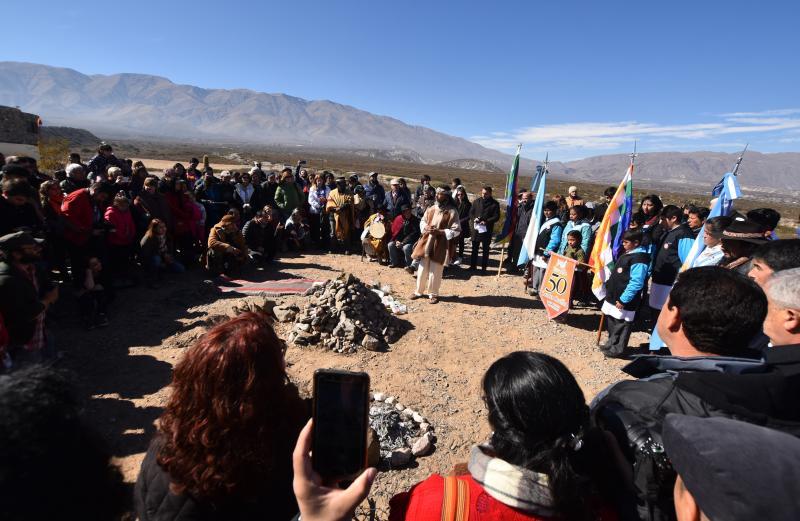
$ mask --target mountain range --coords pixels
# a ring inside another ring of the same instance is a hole
[[[0,61],[0,105],[18,106],[24,111],[39,114],[46,124],[85,128],[101,136],[114,138],[137,137],[178,139],[186,141],[276,145],[299,145],[342,149],[361,156],[430,164],[436,163],[491,172],[506,172],[512,157],[461,138],[326,100],[306,100],[284,94],[271,94],[242,89],[206,89],[189,85],[178,85],[163,77],[141,74],[86,75],[71,69],[37,64]],[[736,154],[710,152],[670,153],[640,154],[635,179],[654,186],[708,190],[735,162]],[[741,168],[743,187],[776,194],[800,194],[800,153],[763,154],[748,151]],[[556,177],[612,184],[618,183],[627,163],[625,155],[608,155],[549,165]],[[529,174],[537,162],[523,159],[520,167]]]

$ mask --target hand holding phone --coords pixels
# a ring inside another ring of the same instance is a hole
[[[309,452],[312,446],[312,438],[313,420],[308,422],[299,435],[293,455],[293,468],[294,472],[293,489],[300,510],[301,518],[305,521],[323,521],[352,519],[354,510],[368,496],[378,471],[374,468],[367,469],[344,490],[328,486],[323,481],[319,474],[313,470],[311,458]]]

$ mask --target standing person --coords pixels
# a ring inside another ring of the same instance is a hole
[[[717,216],[707,220],[704,225],[704,242],[705,248],[697,258],[693,267],[708,266],[714,266],[719,265],[723,258],[724,254],[722,250],[722,235],[725,229],[732,223],[732,218],[725,216]]]
[[[135,197],[133,202],[135,218],[137,222],[137,228],[141,231],[146,230],[153,219],[158,219],[166,225],[169,230],[174,230],[174,225],[169,204],[164,194],[158,192],[158,179],[154,177],[148,177],[144,182],[143,189],[139,195]]]
[[[393,178],[390,183],[390,192],[385,194],[385,207],[389,215],[392,219],[399,215],[399,208],[403,205],[411,205],[411,202],[403,190],[399,178]]]
[[[569,213],[569,220],[563,230],[561,242],[559,248],[559,254],[563,255],[568,245],[567,237],[570,232],[577,231],[581,234],[580,247],[584,252],[590,251],[590,245],[592,237],[591,225],[587,219],[587,211],[586,207],[581,205],[570,208]]]
[[[539,291],[549,260],[551,253],[558,251],[562,240],[562,226],[561,221],[557,214],[558,210],[558,204],[552,200],[545,203],[543,210],[544,221],[541,225],[535,245],[535,253],[532,263],[529,264],[526,284],[530,285],[530,294],[537,295]]]
[[[413,199],[410,203],[416,203],[423,195],[425,191],[426,186],[430,186],[431,178],[429,175],[420,176],[419,185],[415,191]]]
[[[291,169],[287,168],[281,172],[281,180],[275,191],[275,204],[280,210],[284,219],[289,217],[294,210],[301,204],[301,192],[296,183],[293,175]]]
[[[471,240],[471,246],[472,250],[471,255],[470,270],[475,270],[477,266],[478,252],[478,248],[482,247],[482,256],[481,267],[483,272],[487,272],[490,250],[490,246],[494,230],[494,226],[500,217],[500,210],[499,203],[492,196],[492,187],[487,185],[483,187],[480,198],[476,199],[472,204],[470,212],[470,217],[472,221]]]
[[[365,187],[365,196],[371,212],[375,212],[378,207],[383,205],[386,197],[385,191],[379,180],[378,172],[371,172],[368,177],[368,182]]]
[[[275,195],[278,185],[278,179],[277,174],[270,171],[265,180],[261,186],[262,190],[263,202],[265,205],[269,205],[277,209],[275,202]]]
[[[569,218],[569,211],[570,209],[567,204],[565,197],[561,195],[557,194],[550,198],[558,205],[557,215],[559,219],[564,225],[568,222]]]
[[[604,200],[595,205],[594,212],[594,222],[601,224],[610,203],[616,192],[616,187],[607,187],[604,192]]]
[[[66,225],[66,221],[61,211],[64,195],[60,188],[58,181],[45,181],[40,188],[40,203],[44,221],[46,242],[45,246],[47,253],[46,257],[50,268],[58,270],[62,280],[67,277],[66,256],[66,248],[63,235]]]
[[[353,194],[348,190],[344,176],[336,178],[336,188],[331,191],[326,203],[326,211],[330,217],[331,241],[331,246],[336,245],[338,250],[343,251],[346,255],[350,253],[351,242],[351,238],[355,225],[355,210]]]
[[[131,284],[135,282],[132,271],[132,258],[136,236],[136,228],[130,209],[130,200],[121,192],[114,197],[112,204],[107,207],[103,217],[109,225],[110,229],[107,237],[109,266],[114,282],[122,284]]]
[[[637,212],[644,216],[644,224],[642,228],[646,233],[643,243],[646,247],[649,243],[652,247],[651,254],[654,254],[656,245],[660,242],[662,235],[666,232],[661,225],[661,215],[664,205],[658,195],[651,194],[644,197]]]
[[[309,219],[311,240],[315,243],[317,247],[324,249],[329,240],[329,233],[327,224],[327,216],[325,213],[325,208],[330,190],[325,184],[324,177],[320,174],[315,176],[313,184],[310,188],[308,193]]]
[[[649,304],[653,317],[657,316],[667,299],[673,284],[694,242],[694,235],[687,225],[681,222],[682,214],[681,209],[673,205],[668,205],[662,209],[660,226],[663,231],[660,239],[655,245],[655,250],[651,276],[652,280],[649,296]]]
[[[58,286],[49,287],[47,280],[36,270],[36,265],[41,259],[41,240],[35,238],[28,233],[22,231],[0,236],[0,252],[3,256],[0,260],[0,314],[3,318],[8,336],[8,348],[6,352],[16,364],[40,361],[46,345],[45,330],[45,311],[59,298]]]
[[[692,231],[696,239],[699,234],[710,212],[707,208],[699,208],[695,206],[690,206],[686,223]]]
[[[240,211],[244,220],[249,220],[252,216],[254,212],[252,203],[256,203],[256,189],[252,182],[252,176],[248,173],[243,173],[240,178],[240,182],[235,185],[234,198],[236,206]]]
[[[191,189],[194,190],[197,183],[202,179],[203,175],[198,166],[200,162],[197,158],[193,157],[189,160],[189,165],[186,171],[186,177],[187,181],[190,185]]]
[[[622,240],[623,252],[615,262],[615,268],[606,284],[606,296],[603,302],[601,310],[604,314],[608,332],[608,340],[601,350],[606,357],[621,358],[628,344],[636,312],[641,302],[642,291],[645,284],[650,263],[650,256],[641,245],[643,232],[636,230],[627,230],[623,233]]]
[[[17,231],[27,231],[37,234],[41,232],[45,223],[36,201],[36,191],[28,182],[22,179],[7,179],[2,182],[2,195],[0,199],[0,236]]]
[[[423,293],[427,293],[431,304],[437,304],[443,270],[450,252],[449,242],[461,232],[457,212],[452,203],[449,187],[443,185],[436,189],[436,204],[428,209],[420,222],[420,230],[422,235],[415,250],[416,257],[420,262],[417,273],[417,279],[416,290],[410,299],[417,299],[422,297]]]
[[[218,521],[274,520],[287,521],[297,514],[297,503],[292,492],[292,448],[310,411],[286,373],[285,344],[274,331],[272,318],[263,312],[247,311],[216,326],[207,332],[191,347],[175,367],[171,384],[172,392],[158,423],[158,432],[152,441],[142,464],[134,491],[135,508],[140,521],[191,520]],[[304,519],[314,519],[305,512]]]
[[[111,167],[118,167],[124,170],[124,163],[117,158],[113,153],[113,148],[108,143],[101,143],[96,154],[89,162],[87,166],[87,175],[91,182],[103,181],[107,180],[107,170]]]
[[[454,191],[460,186],[462,186],[462,182],[460,178],[456,177],[451,182],[451,190]]]
[[[510,265],[508,271],[516,274],[519,270],[517,263],[528,227],[531,221],[534,204],[531,192],[524,191],[520,195],[520,201],[517,210],[517,218],[515,230],[512,236],[509,254],[509,259]]]
[[[407,181],[403,178],[399,178],[400,187],[402,192],[404,193],[406,200],[410,202],[412,197],[411,191],[410,190],[407,185]]]
[[[88,330],[92,330],[98,327],[105,327],[109,325],[107,315],[108,295],[106,289],[103,285],[106,279],[103,272],[103,266],[100,260],[96,257],[90,257],[87,268],[81,279],[81,286],[76,293],[80,308],[81,317],[84,322],[84,327]]]
[[[747,275],[750,271],[752,266],[751,258],[754,251],[761,245],[768,241],[764,234],[762,226],[750,220],[739,218],[734,218],[733,222],[723,231],[722,240],[723,259],[720,265],[727,269],[733,270],[743,275]]]
[[[781,217],[780,213],[773,209],[769,208],[759,208],[748,211],[746,216],[750,220],[757,223],[761,226],[766,238],[771,239],[777,239],[774,232],[780,221]]]
[[[758,247],[753,253],[751,259],[751,268],[747,275],[763,288],[773,275],[777,272],[800,268],[800,239],[786,239],[770,241]]]
[[[773,346],[765,352],[767,363],[771,357],[777,356],[776,360],[780,365],[782,356],[787,356],[791,351],[797,367],[800,357],[800,267],[780,271],[766,281],[764,288],[768,301],[768,309],[763,326],[763,331],[769,338]],[[786,375],[793,374],[796,381],[800,372],[786,373]]]
[[[585,204],[583,198],[578,195],[578,186],[570,186],[568,190],[568,196],[566,197],[566,201],[568,208]]]
[[[71,163],[65,167],[66,177],[60,184],[61,188],[66,195],[76,190],[83,188],[87,188],[91,184],[87,177],[86,167],[84,165],[76,163]]]
[[[87,266],[88,256],[94,252],[87,251],[91,248],[90,241],[103,236],[104,232],[94,227],[96,216],[102,219],[105,202],[108,198],[107,183],[95,182],[88,188],[76,190],[65,197],[61,209],[67,223],[65,231],[65,237],[73,274],[73,282],[78,283]]]
[[[463,185],[459,184],[454,188],[455,196],[454,200],[457,211],[459,215],[459,223],[462,231],[457,238],[458,243],[457,257],[452,264],[458,265],[462,264],[463,260],[465,242],[466,238],[466,232],[469,228],[470,213],[472,205],[469,199],[466,189]],[[456,180],[461,181],[456,178]]]
[[[405,204],[401,209],[401,214],[393,220],[391,227],[391,239],[388,243],[388,250],[390,258],[390,267],[395,268],[406,268],[410,267],[413,261],[412,256],[413,247],[420,236],[420,220],[414,216],[409,206]]]

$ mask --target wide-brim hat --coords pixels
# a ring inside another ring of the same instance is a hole
[[[41,244],[45,241],[42,239],[36,238],[29,233],[23,231],[20,231],[4,235],[0,238],[0,250],[7,251],[12,251],[24,246],[28,246]]]
[[[732,223],[723,231],[721,239],[726,240],[733,240],[757,244],[764,244],[768,239],[764,236],[764,231],[761,226],[753,221],[746,219],[734,219]]]

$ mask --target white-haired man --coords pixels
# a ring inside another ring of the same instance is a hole
[[[416,289],[411,299],[421,298],[426,291],[429,296],[429,302],[435,305],[438,301],[438,296],[444,267],[451,255],[450,241],[459,235],[461,231],[458,213],[452,202],[449,187],[443,185],[436,189],[436,203],[426,210],[420,222],[420,228],[422,235],[418,242],[413,255],[419,262]]]
[[[800,267],[787,270],[779,271],[772,275],[766,284],[765,289],[768,301],[768,311],[764,324],[764,332],[770,339],[773,345],[779,348],[786,346],[793,346],[800,349]]]

